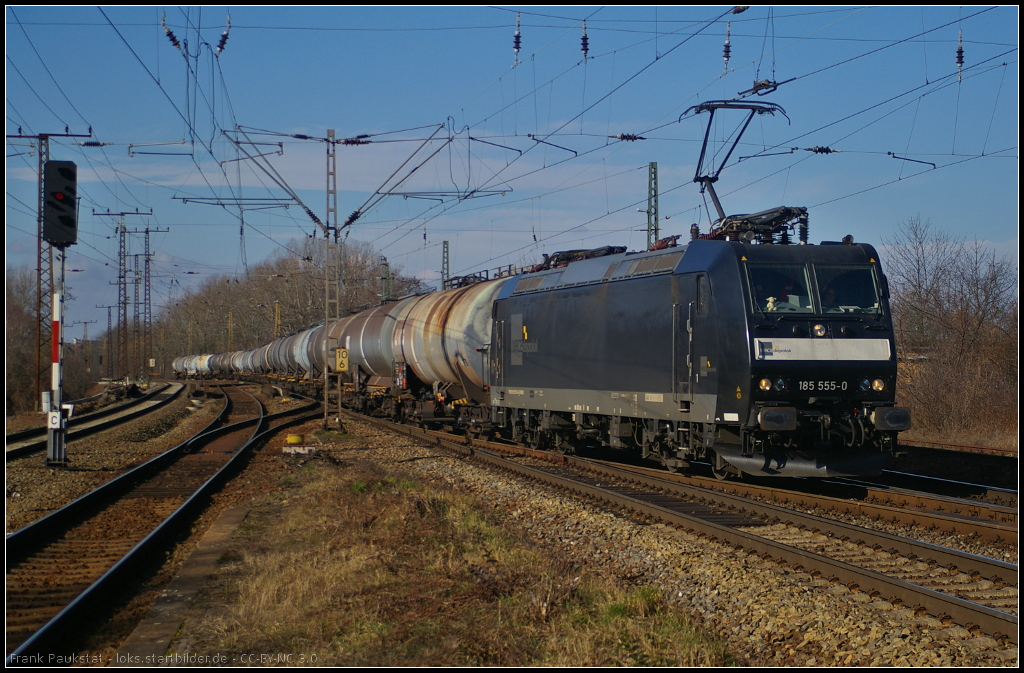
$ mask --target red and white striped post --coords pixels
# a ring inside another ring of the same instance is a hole
[[[53,283],[52,308],[52,373],[50,407],[48,418],[47,447],[47,464],[53,466],[66,466],[68,462],[66,452],[66,432],[67,418],[62,403],[63,313],[65,262],[66,255],[64,248],[54,248],[59,263],[55,267]]]

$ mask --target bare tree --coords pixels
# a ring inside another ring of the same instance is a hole
[[[36,320],[35,314],[36,298],[36,276],[33,269],[26,267],[6,268],[5,278],[6,376],[6,411],[8,415],[32,410],[34,406],[35,366]]]
[[[198,288],[186,292],[156,317],[164,335],[158,340],[158,353],[165,372],[171,359],[180,355],[251,349],[271,342],[274,338],[275,311],[280,311],[281,335],[290,334],[322,321],[324,314],[324,246],[322,240],[300,239],[290,243],[286,250],[250,268],[247,277],[218,276],[209,279]],[[382,298],[380,256],[369,243],[344,243],[340,248],[343,285],[340,310],[342,315],[366,309],[380,303]],[[391,267],[398,296],[420,292],[425,289],[419,280],[402,276],[397,268]],[[228,330],[230,320],[232,342],[228,348]]]
[[[901,397],[914,408],[915,432],[975,443],[989,443],[1016,437],[1017,417],[1017,269],[977,241],[967,242],[931,227],[930,223],[915,216],[902,223],[892,240],[886,241],[888,256],[886,271],[890,282],[901,375]]]

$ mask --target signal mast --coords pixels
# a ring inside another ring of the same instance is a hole
[[[67,466],[66,443],[67,419],[73,411],[72,406],[62,403],[63,315],[66,251],[67,247],[77,242],[78,217],[77,184],[77,166],[74,162],[50,160],[44,164],[43,191],[43,239],[58,251],[52,286],[52,374],[48,405],[47,427],[47,464],[54,466]]]

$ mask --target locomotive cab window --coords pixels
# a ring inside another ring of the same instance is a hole
[[[750,263],[747,268],[753,310],[760,312],[812,313],[814,312],[806,266],[801,264]]]
[[[814,265],[816,282],[822,313],[842,313],[879,314],[881,305],[872,267],[865,265]]]

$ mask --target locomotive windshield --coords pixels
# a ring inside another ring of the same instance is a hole
[[[758,263],[747,265],[754,311],[767,312],[814,313],[806,266],[802,264],[769,264]]]
[[[815,275],[822,313],[845,313],[876,314],[880,313],[880,302],[872,268],[865,265],[814,265]]]
[[[802,264],[768,263],[750,263],[747,267],[753,311],[764,313],[839,313],[878,314],[880,310],[880,301],[873,271],[868,265],[813,265],[813,276],[808,273],[807,266]]]

